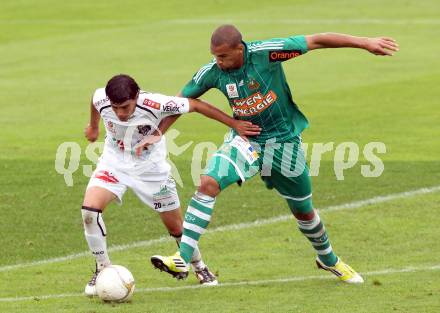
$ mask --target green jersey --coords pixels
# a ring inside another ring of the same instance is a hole
[[[269,139],[276,138],[276,142],[288,142],[301,133],[308,125],[308,121],[294,102],[282,66],[281,62],[301,55],[307,52],[307,45],[304,35],[285,38],[276,38],[268,40],[245,43],[244,60],[243,66],[237,70],[223,71],[217,66],[215,60],[201,68],[186,85],[182,92],[183,97],[196,98],[212,88],[218,89],[227,97],[235,118],[249,121],[260,126],[262,130],[259,136],[252,137],[253,142],[264,143]]]

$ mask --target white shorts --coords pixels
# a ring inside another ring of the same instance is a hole
[[[87,188],[94,187],[101,187],[111,192],[117,196],[116,201],[122,205],[122,198],[128,187],[133,191],[141,201],[159,213],[173,210],[179,208],[180,204],[174,179],[169,176],[169,173],[164,173],[159,180],[157,175],[146,174],[134,175],[130,175],[125,172],[119,170],[105,162],[100,161],[89,182]]]

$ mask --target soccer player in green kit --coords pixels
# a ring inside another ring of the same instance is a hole
[[[183,225],[184,229],[179,251],[173,256],[153,256],[151,260],[154,266],[169,273],[178,279],[187,277],[192,253],[211,218],[216,196],[228,186],[234,183],[242,183],[258,173],[269,189],[275,188],[286,201],[297,221],[299,229],[310,242],[317,254],[316,262],[319,268],[329,271],[337,276],[341,280],[348,283],[363,283],[363,278],[334,253],[324,226],[317,211],[313,209],[310,177],[301,146],[301,132],[308,126],[308,122],[293,100],[282,66],[282,62],[302,55],[309,51],[317,49],[347,47],[364,49],[375,55],[391,56],[399,47],[392,38],[384,37],[372,38],[351,36],[342,34],[328,33],[272,39],[263,41],[243,42],[241,34],[233,25],[223,25],[215,30],[211,38],[211,52],[216,59],[202,67],[182,90],[181,95],[190,98],[198,98],[211,88],[219,89],[227,98],[236,119],[246,120],[262,127],[259,135],[247,138],[240,137],[232,130],[220,148],[210,159],[199,188],[190,201]],[[177,118],[171,118],[159,127],[164,132]]]

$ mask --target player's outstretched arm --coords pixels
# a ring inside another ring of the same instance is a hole
[[[261,128],[257,125],[255,125],[248,121],[237,120],[229,116],[222,111],[213,106],[206,102],[196,99],[190,99],[189,97],[190,112],[197,112],[206,116],[210,118],[218,121],[236,130],[240,136],[246,137],[247,136],[254,136],[260,134]]]
[[[393,38],[387,37],[377,37],[373,38],[365,37],[358,37],[344,34],[334,33],[318,33],[320,34],[307,35],[306,38],[308,50],[327,48],[344,48],[342,47],[358,48],[366,50],[375,55],[392,56],[394,52],[399,51],[399,46]]]
[[[159,136],[166,133],[166,132],[177,120],[180,116],[181,115],[170,115],[172,116],[168,116],[162,119],[158,127],[159,128],[155,130],[154,134],[155,136]],[[183,97],[182,92],[180,92],[175,96],[179,97]]]
[[[99,127],[100,115],[93,104],[93,102],[91,102],[90,121],[90,122],[86,127],[84,130],[85,137],[86,137],[88,141],[92,142],[96,141],[99,136]]]
[[[181,115],[170,115],[172,116],[167,116],[161,120],[160,124],[159,124],[158,128],[155,132],[155,134],[165,134],[165,133],[175,122],[180,116]]]
[[[236,130],[238,134],[246,139],[247,136],[254,136],[260,134],[261,129],[259,126],[247,121],[236,120],[226,114],[222,111],[206,102],[199,100],[188,98],[189,104],[189,112],[196,112],[218,121]],[[164,118],[160,123],[158,128],[151,134],[142,140],[136,147],[135,152],[137,156],[141,155],[142,151],[150,145],[159,141],[161,137],[180,115],[172,115]]]

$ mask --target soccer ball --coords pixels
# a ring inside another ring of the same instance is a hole
[[[131,298],[135,288],[135,284],[134,279],[130,271],[126,268],[122,266],[118,265],[110,265],[101,270],[98,275],[96,281],[96,287],[97,293],[100,299],[107,301],[123,302],[127,301]]]

